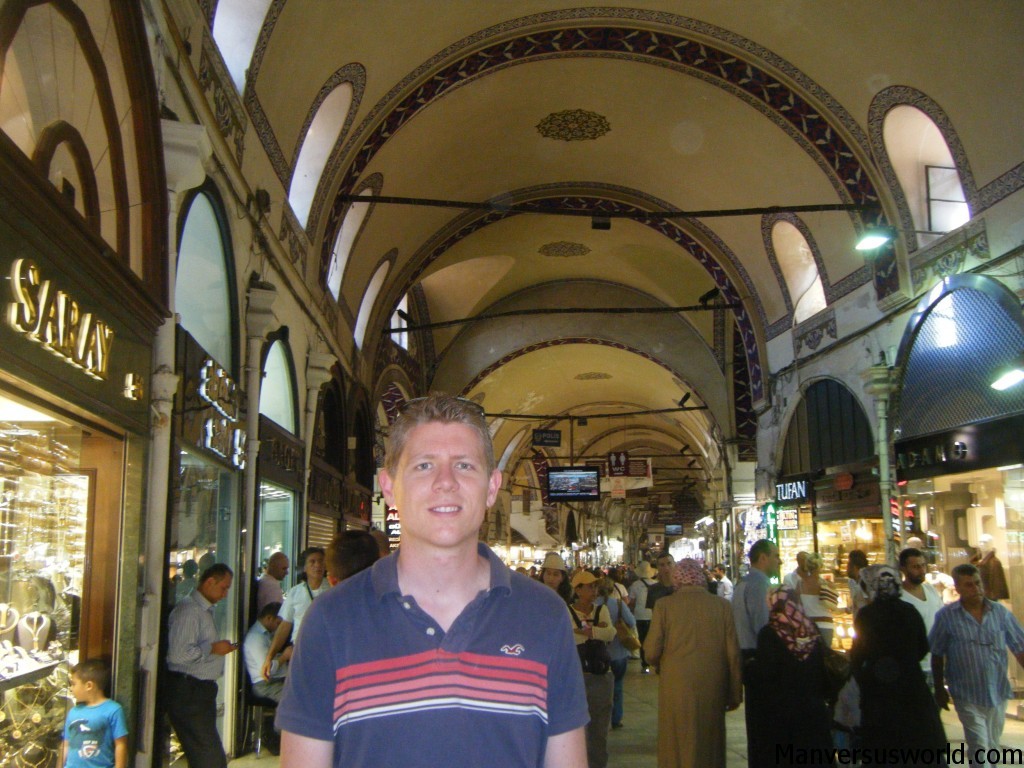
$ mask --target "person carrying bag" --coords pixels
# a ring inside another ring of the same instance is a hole
[[[581,569],[572,579],[574,602],[569,609],[575,623],[574,634],[584,673],[584,680],[590,723],[585,727],[589,768],[605,768],[608,759],[607,738],[611,723],[613,688],[614,682],[611,673],[611,658],[608,645],[617,635],[607,607],[596,604],[598,576]]]

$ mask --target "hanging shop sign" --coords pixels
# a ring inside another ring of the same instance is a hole
[[[178,348],[179,368],[185,379],[179,395],[180,433],[182,440],[218,457],[233,468],[244,469],[246,461],[246,432],[240,419],[240,392],[236,383],[225,368],[204,351],[196,341],[179,326]]]
[[[310,511],[320,515],[340,518],[344,515],[342,508],[344,501],[344,483],[338,471],[318,458],[311,459],[308,493]]]
[[[301,440],[262,414],[259,423],[260,444],[258,461],[260,478],[294,490],[301,490],[303,482],[303,458],[304,446]]]
[[[1024,426],[1024,413],[1006,418],[962,427],[933,435],[896,442],[894,446],[898,480],[909,480],[974,471],[993,467],[1024,463],[1024,443],[1020,439]]]
[[[539,447],[561,447],[561,430],[556,430],[534,429],[532,433],[532,446]]]
[[[807,502],[809,498],[808,490],[809,486],[807,479],[782,480],[776,484],[776,503],[780,505],[796,505]]]
[[[610,452],[607,459],[608,465],[608,477],[625,477],[628,473],[628,454],[625,452]]]
[[[870,467],[862,467],[848,471],[836,472],[814,481],[813,486],[815,518],[821,521],[852,518],[864,518],[881,517],[881,498],[878,478]]]
[[[385,519],[385,531],[392,549],[399,546],[401,542],[401,530],[400,515],[397,509],[392,508],[388,508]]]

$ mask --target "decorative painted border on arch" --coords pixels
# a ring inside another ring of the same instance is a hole
[[[785,60],[746,39],[715,26],[671,14],[600,8],[582,9],[526,17],[485,30],[441,52],[402,81],[383,98],[362,123],[355,136],[366,136],[356,152],[351,141],[342,154],[353,159],[339,189],[348,192],[384,143],[421,110],[443,95],[481,76],[529,61],[568,57],[599,56],[649,63],[686,73],[726,89],[766,115],[798,142],[827,174],[841,199],[858,203],[876,203],[879,198],[868,173],[857,157],[869,157],[863,135],[855,121],[831,96]],[[659,23],[696,34],[687,36],[626,26],[599,26],[600,21],[608,18]],[[579,25],[536,29],[512,38],[506,36],[528,26],[567,20],[577,21]],[[329,235],[337,226],[340,202],[334,202],[324,229]],[[727,49],[737,49],[767,65],[763,68]],[[501,41],[481,48],[479,43],[501,36]],[[707,41],[719,41],[727,45],[715,48]],[[768,71],[769,67],[781,73],[785,80]],[[796,82],[801,93],[790,87],[787,82]],[[829,118],[836,120],[844,130],[830,123]],[[860,146],[847,144],[847,135]],[[469,46],[471,52],[460,55]]]
[[[702,265],[717,286],[725,302],[738,305],[734,311],[737,325],[743,338],[750,378],[751,396],[756,403],[764,398],[762,371],[757,340],[752,320],[743,305],[740,295],[726,271],[709,250],[675,223],[667,219],[654,217],[646,218],[642,209],[613,200],[576,195],[529,200],[518,205],[534,206],[541,212],[546,206],[555,205],[561,208],[575,208],[581,210],[598,210],[613,213],[628,213],[638,216],[637,221],[666,236],[686,251]],[[432,239],[414,255],[410,262],[415,265],[406,279],[403,291],[408,289],[431,264],[460,241],[490,224],[518,214],[505,211],[490,211],[482,213],[475,211],[462,215],[441,235]],[[734,261],[733,265],[745,279],[748,296],[757,296],[744,270]],[[757,308],[763,320],[763,309],[758,303]],[[564,188],[564,184],[550,186]],[[711,235],[705,228],[701,231]]]
[[[293,155],[293,161],[288,172],[288,185],[291,180],[302,143],[314,118],[322,103],[333,90],[344,83],[349,83],[353,89],[352,99],[345,121],[338,135],[338,139],[327,160],[306,221],[313,222],[317,221],[328,197],[327,189],[339,174],[342,163],[341,147],[353,124],[365,91],[367,77],[365,69],[361,64],[351,63],[340,69],[324,84],[318,94],[300,131]]]
[[[917,229],[903,189],[890,159],[884,140],[884,124],[889,112],[900,106],[914,107],[926,115],[938,129],[950,152],[963,187],[966,200],[973,216],[980,212],[978,192],[967,154],[949,117],[937,103],[925,94],[909,86],[892,86],[881,91],[874,97],[869,108],[868,129],[872,152],[895,203],[899,220],[897,227],[908,231]],[[917,238],[905,238],[908,254],[918,250]]]

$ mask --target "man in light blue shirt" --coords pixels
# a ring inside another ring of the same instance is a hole
[[[951,694],[958,717],[964,728],[969,758],[975,766],[990,765],[988,750],[998,750],[1004,723],[1006,701],[1013,695],[1008,679],[1008,649],[1024,667],[1024,630],[1011,612],[999,603],[985,597],[980,572],[973,564],[962,564],[953,569],[952,575],[960,600],[939,610],[929,637],[931,649],[936,703],[947,710]],[[944,686],[948,680],[949,692]]]
[[[257,620],[247,632],[243,645],[243,653],[253,693],[258,696],[280,702],[287,673],[287,665],[294,647],[290,645],[272,660],[270,680],[264,679],[262,672],[263,665],[271,645],[274,634],[282,621],[278,614],[282,604],[273,601],[264,606],[257,615]]]
[[[233,573],[227,565],[217,562],[202,572],[197,588],[174,608],[169,618],[166,665],[168,670],[165,701],[168,714],[190,765],[217,768],[226,767],[226,758],[217,728],[217,680],[223,673],[226,655],[238,649],[239,644],[226,639],[219,639],[213,614],[214,606],[227,595],[232,583]]]
[[[779,548],[766,538],[753,543],[749,553],[750,569],[747,575],[735,586],[732,603],[734,621],[744,661],[743,675],[748,749],[748,765],[752,767],[769,763],[764,760],[774,757],[770,731],[766,730],[764,725],[768,717],[760,690],[757,685],[756,662],[757,637],[761,629],[768,624],[769,616],[768,596],[771,576],[778,576],[780,565]]]

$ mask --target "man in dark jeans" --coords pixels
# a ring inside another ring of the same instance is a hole
[[[642,674],[648,674],[650,670],[644,654],[642,644],[649,630],[653,611],[647,607],[648,593],[649,588],[657,584],[653,577],[655,573],[654,569],[648,561],[644,560],[639,565],[637,569],[637,579],[629,586],[629,596],[632,601],[632,608],[636,621],[638,636],[641,643],[640,656]]]
[[[227,595],[232,583],[233,573],[227,565],[215,562],[201,574],[198,587],[174,608],[169,619],[167,663],[166,709],[191,768],[225,768],[226,758],[217,728],[217,680],[224,672],[224,657],[238,649],[239,644],[226,639],[218,639],[213,613],[214,606]]]

